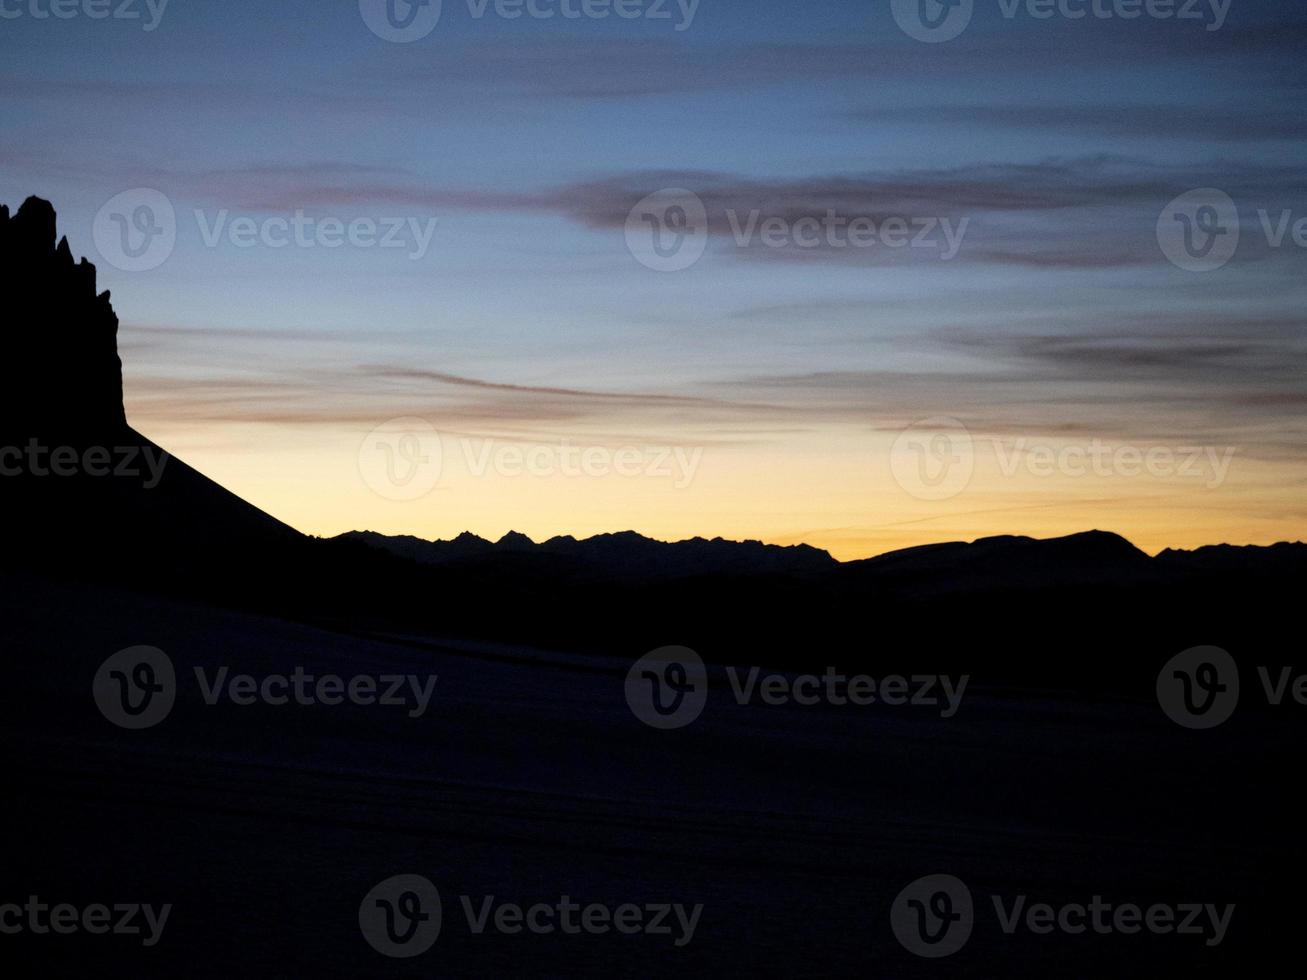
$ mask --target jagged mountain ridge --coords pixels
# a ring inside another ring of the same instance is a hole
[[[806,545],[787,546],[698,538],[675,542],[656,541],[630,530],[583,539],[563,535],[538,543],[515,531],[494,542],[465,531],[454,539],[430,541],[413,536],[389,536],[370,531],[350,531],[333,539],[362,544],[423,565],[446,567],[481,567],[497,562],[521,570],[526,563],[552,561],[558,570],[609,578],[646,580],[718,575],[810,576],[828,574],[871,583],[920,581],[926,591],[983,591],[994,588],[1054,586],[1111,582],[1160,582],[1180,576],[1240,568],[1246,571],[1307,569],[1307,545],[1296,543],[1235,549],[1231,558],[1223,545],[1191,552],[1170,550],[1152,558],[1120,535],[1098,530],[1051,539],[1009,535],[901,549],[871,558],[840,563],[825,551]]]
[[[695,538],[673,543],[657,541],[632,531],[604,534],[582,539],[571,536],[556,536],[538,544],[519,532],[510,532],[494,542],[466,532],[449,541],[428,541],[412,536],[389,537],[369,531],[352,531],[338,538],[367,544],[426,565],[442,565],[450,562],[495,560],[519,556],[551,557],[580,566],[607,568],[613,573],[641,577],[680,577],[710,575],[799,574],[827,571],[839,564],[826,552],[808,545],[780,546],[753,541]]]

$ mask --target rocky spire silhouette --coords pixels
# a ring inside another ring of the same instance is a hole
[[[4,301],[0,316],[4,348],[3,381],[0,385],[0,431],[15,437],[47,436],[75,440],[92,438],[126,428],[122,386],[122,366],[117,350],[118,321],[106,292],[96,295],[96,267],[85,259],[75,262],[66,237],[57,239],[56,211],[48,201],[30,196],[12,217],[7,206],[0,206],[0,288]]]
[[[75,574],[164,583],[187,577],[215,589],[250,574],[250,555],[282,571],[301,538],[298,533],[199,473],[130,427],[124,415],[121,361],[117,349],[118,322],[107,292],[96,294],[96,268],[88,261],[75,262],[66,239],[57,239],[56,212],[50,203],[33,196],[14,214],[0,206],[0,371],[0,514],[5,518],[0,558],[26,571],[77,570]]]

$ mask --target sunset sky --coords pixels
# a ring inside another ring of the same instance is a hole
[[[1201,1],[1201,19],[1033,16],[1023,2],[975,0],[973,18],[956,38],[926,44],[900,26],[907,6],[890,0],[668,0],[666,18],[506,17],[450,0],[429,35],[395,44],[371,30],[357,0],[255,0],[135,2],[142,18],[43,17],[50,0],[0,0],[0,204],[49,197],[75,252],[95,262],[120,318],[128,416],[141,431],[250,501],[306,532],[329,535],[357,528],[427,537],[592,534],[629,528],[667,540],[697,535],[812,543],[846,559],[922,543],[1008,533],[1048,536],[1098,527],[1122,533],[1149,551],[1223,541],[1260,544],[1307,537],[1307,111],[1307,13],[1280,0]],[[159,192],[175,210],[176,244],[156,267],[133,272],[105,253],[106,205],[123,194],[129,219],[141,188]],[[665,189],[689,190],[705,209],[703,257],[669,272],[638,247],[641,199]],[[1220,190],[1237,209],[1238,250],[1221,266],[1198,272],[1172,262],[1159,229],[1184,227],[1177,197],[1201,189],[1195,221],[1221,216]],[[400,418],[424,420],[440,445],[423,494],[377,492],[376,429]],[[872,244],[799,236],[797,221],[870,219],[886,236]],[[314,238],[329,220],[399,225],[395,248]],[[275,230],[300,212],[316,231],[280,246]],[[921,241],[891,247],[891,219],[900,219]],[[239,218],[262,230],[247,242],[231,224]]]

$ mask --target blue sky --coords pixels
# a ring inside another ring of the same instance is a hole
[[[1195,19],[1096,17],[1092,10],[1133,11],[1130,0],[1067,1],[1084,19],[980,0],[960,37],[926,44],[905,34],[890,2],[701,0],[688,27],[673,1],[666,20],[475,17],[467,3],[445,1],[438,26],[419,41],[389,44],[367,28],[357,0],[204,3],[170,0],[152,31],[140,20],[34,17],[50,0],[7,0],[0,41],[0,200],[15,205],[32,192],[53,200],[75,251],[96,261],[122,320],[129,410],[139,426],[291,522],[325,534],[364,524],[431,535],[525,527],[538,534],[634,527],[667,536],[714,532],[828,543],[848,554],[897,543],[998,531],[1076,531],[1104,505],[1119,527],[1154,544],[1295,537],[1304,475],[1303,248],[1293,243],[1292,222],[1306,216],[1304,16],[1288,4],[1250,0],[1194,4]],[[295,445],[299,468],[326,482],[349,442],[393,416],[428,417],[441,432],[483,438],[706,446],[711,477],[670,502],[625,485],[588,488],[582,515],[536,484],[494,495],[498,510],[476,510],[485,487],[450,477],[439,507],[400,507],[315,486],[310,496],[276,464]],[[1141,508],[1137,486],[1056,482],[1032,489],[995,477],[932,509],[892,485],[878,459],[887,433],[943,415],[980,440],[1103,438],[1143,445],[1237,446],[1246,481],[1200,497],[1161,481]],[[737,244],[730,222],[752,211],[790,223],[814,215],[966,223],[960,249],[946,261],[937,249]],[[403,249],[206,245],[203,234],[220,220],[287,218],[299,210],[320,219],[437,222],[420,258]],[[675,274],[647,269],[628,251],[623,227],[634,203],[663,187],[691,190],[707,209],[706,254]],[[1178,194],[1214,187],[1234,201],[1243,235],[1229,264],[1203,274],[1176,267],[1158,246],[1157,220]],[[177,211],[176,246],[157,268],[129,273],[98,254],[92,228],[106,201],[141,187],[161,191]],[[1277,247],[1267,240],[1259,211],[1289,229]]]

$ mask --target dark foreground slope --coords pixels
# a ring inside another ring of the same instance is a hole
[[[386,641],[110,589],[5,580],[0,648],[20,669],[5,688],[6,811],[4,895],[78,904],[136,902],[173,905],[161,942],[146,949],[135,936],[4,936],[11,976],[197,977],[828,977],[1121,978],[1259,976],[1296,947],[1302,845],[1295,785],[1302,745],[1300,713],[1243,711],[1216,732],[1190,732],[1169,722],[1146,690],[1115,698],[993,689],[979,672],[955,716],[925,707],[736,704],[725,672],[714,667],[704,714],[678,732],[648,728],[628,709],[623,688],[634,650],[615,634],[610,654],[575,657],[524,647]],[[1214,948],[1200,935],[1004,934],[990,896],[1036,903],[1234,904],[1228,936]],[[383,706],[206,703],[194,670],[270,677],[302,667],[311,674],[438,674],[434,697],[421,717]],[[460,901],[504,903],[702,904],[701,922],[688,945],[666,935],[474,933]],[[972,940],[947,962],[916,958],[895,941],[888,910],[902,887],[923,876],[945,872],[967,883],[978,905]],[[108,722],[91,700],[91,680],[104,657],[141,642],[168,652],[180,680],[176,705],[157,727],[131,732]],[[440,889],[445,917],[439,940],[413,960],[388,959],[371,949],[358,930],[359,907],[375,884],[398,874],[422,874]],[[992,623],[973,633],[973,664],[1001,652],[1007,630]],[[813,644],[834,643],[830,626],[813,625]]]

